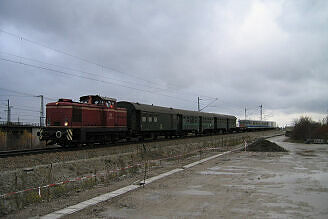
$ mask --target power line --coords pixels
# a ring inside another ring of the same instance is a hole
[[[49,65],[61,68],[68,70],[82,73],[87,74],[93,75],[95,76],[104,77],[111,80],[115,80],[121,82],[129,84],[132,83],[139,85],[146,86],[150,88],[153,88],[158,89],[164,91],[169,89],[165,88],[161,88],[148,85],[137,83],[133,81],[128,81],[115,79],[110,77],[108,77],[101,75],[89,72],[76,69],[63,66],[55,64],[45,62],[35,59],[29,58],[22,56],[21,56],[6,52],[1,52],[1,53],[16,57],[17,58],[28,60],[35,62],[41,63],[42,64]]]
[[[94,78],[92,78],[67,72],[49,68],[47,67],[40,66],[27,63],[23,62],[19,62],[14,60],[2,58],[0,58],[0,60],[10,62],[16,64],[24,65],[27,66],[43,70],[50,71],[58,73],[65,75],[81,78],[91,80],[100,82],[108,84],[112,84],[114,85],[123,87],[140,91],[145,92],[152,93],[150,94],[157,95],[150,91],[141,89],[116,83],[103,80]],[[185,99],[172,96],[163,94],[156,94],[159,95],[164,96],[181,100],[185,101],[190,102],[190,100]]]
[[[40,64],[50,65],[68,70],[77,72],[91,75],[95,76],[102,77],[112,80],[129,84],[132,83],[150,88],[159,89],[155,92],[162,92],[164,91],[171,92],[172,94],[173,90],[168,88],[163,88],[152,86],[134,82],[122,80],[115,79],[110,77],[108,77],[93,73],[76,69],[63,66],[55,64],[45,62],[35,59],[25,57],[6,52],[0,52],[20,59],[19,63],[23,62],[20,60],[22,59],[29,60],[35,62],[42,63]],[[212,100],[217,98],[208,97],[210,98],[203,98],[203,100]],[[191,94],[190,92],[186,92],[184,91],[182,92]],[[150,91],[153,93],[156,91]],[[43,67],[42,65],[41,67]]]
[[[85,58],[74,55],[65,51],[64,51],[47,46],[34,40],[31,40],[20,35],[7,31],[0,29],[0,32],[2,32],[17,38],[23,41],[23,40],[30,43],[43,47],[47,49],[55,51],[55,52],[63,54],[82,61],[99,67],[102,69],[104,69],[104,68],[109,70],[115,72],[125,75],[127,75],[136,79],[147,82],[148,83],[157,84],[159,84],[153,81],[145,80],[144,78],[136,77],[136,76],[126,72],[121,71],[117,69],[100,64],[93,61],[91,61]],[[205,96],[209,98],[215,99],[215,98],[204,95],[201,96]],[[178,85],[174,85],[174,86],[179,87]],[[171,86],[173,85],[169,85],[167,86]],[[193,96],[195,95],[194,93]]]
[[[12,105],[14,108],[19,107],[23,107],[25,109],[35,110],[37,109],[29,107],[18,105]],[[5,105],[0,105],[0,106],[4,106]],[[39,111],[38,110],[38,112],[39,112]]]
[[[9,97],[31,97],[29,96],[16,95],[12,95],[8,94],[9,95],[0,95],[0,96]],[[0,99],[0,101],[1,101],[1,100]]]
[[[204,109],[208,107],[213,103],[218,100],[217,98],[215,99],[209,103],[204,107],[198,110],[198,111],[202,111]],[[199,108],[199,107],[198,106],[198,108]]]
[[[0,90],[4,90],[8,92],[15,93],[19,94],[24,95],[27,97],[34,97],[38,95],[32,94],[31,94],[24,92],[19,91],[5,88],[1,88],[0,86]],[[53,100],[57,100],[57,99],[49,97],[45,97],[46,99]]]
[[[13,106],[14,109],[17,109],[27,111],[40,113],[40,111],[36,110],[34,110],[23,108]]]

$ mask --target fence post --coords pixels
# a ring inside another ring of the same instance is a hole
[[[48,176],[48,184],[51,184],[52,182],[52,164],[51,162],[49,171]],[[50,187],[48,187],[47,190],[47,200],[49,203],[50,199]]]
[[[144,188],[146,178],[147,176],[147,164],[146,153],[147,151],[145,146],[144,144],[142,145],[143,147],[142,159],[144,160],[144,173],[143,186]]]

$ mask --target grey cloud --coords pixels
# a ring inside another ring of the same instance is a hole
[[[129,100],[190,109],[196,109],[196,96],[218,97],[217,106],[206,110],[233,114],[243,117],[243,107],[257,108],[261,103],[269,110],[285,113],[310,112],[325,112],[328,107],[326,98],[328,77],[328,44],[327,27],[328,7],[325,1],[210,1],[48,1],[7,1],[0,2],[0,27],[15,32],[48,46],[59,49],[120,71],[119,73],[93,65],[26,42],[20,50],[19,40],[3,48],[7,51],[48,62],[101,75],[99,76],[89,75],[79,72],[73,72],[83,76],[116,83],[114,84],[82,79],[53,72],[1,62],[0,66],[9,71],[5,76],[0,85],[38,93],[42,92],[55,97],[76,97],[89,93],[99,93]],[[9,37],[2,34],[3,44],[7,44]],[[258,13],[260,19],[249,18],[253,13]],[[145,92],[126,88],[127,86],[149,91]],[[151,85],[148,81],[156,82]],[[201,104],[209,103],[204,100]]]

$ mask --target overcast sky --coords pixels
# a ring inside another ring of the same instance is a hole
[[[200,104],[202,108],[210,104],[204,111],[231,114],[243,120],[246,106],[248,119],[260,119],[259,105],[263,105],[264,119],[276,121],[282,126],[288,124],[301,115],[308,115],[317,120],[322,119],[328,112],[328,0],[294,0],[252,0],[248,1],[216,0],[132,1],[116,0],[74,1],[58,0],[54,1],[34,0],[0,0],[0,120],[6,120],[6,99],[11,100],[13,121],[38,121],[40,102],[39,98],[31,96],[41,94],[47,97],[46,102],[50,102],[63,97],[78,100],[79,96],[90,94],[99,94],[129,101],[193,110],[197,110],[197,96],[201,98]]]

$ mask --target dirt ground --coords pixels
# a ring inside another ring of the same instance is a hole
[[[173,175],[151,184],[142,189],[137,190],[117,198],[86,209],[68,217],[69,218],[188,218],[216,218],[220,217],[227,218],[304,218],[327,218],[328,212],[328,145],[310,145],[282,142],[286,137],[275,137],[271,139],[290,152],[239,152],[215,159],[203,164]]]

